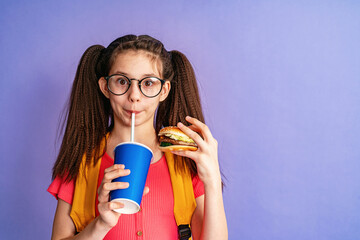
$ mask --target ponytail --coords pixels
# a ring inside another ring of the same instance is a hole
[[[174,73],[170,92],[166,100],[160,103],[157,113],[155,130],[158,133],[163,126],[176,126],[178,122],[182,122],[183,124],[188,125],[187,121],[185,119],[186,116],[190,116],[196,118],[202,122],[204,122],[204,117],[202,111],[199,93],[194,71],[189,61],[184,54],[178,51],[171,51],[171,61]],[[197,173],[196,164],[190,158],[182,158],[176,155],[175,162],[175,170],[186,171],[188,168],[193,175]]]
[[[56,176],[65,177],[67,181],[75,179],[79,171],[82,156],[86,153],[86,161],[89,165],[93,159],[94,165],[103,154],[100,150],[100,142],[106,134],[109,129],[110,106],[109,101],[101,92],[98,86],[98,81],[102,74],[97,65],[103,51],[104,47],[100,45],[95,45],[88,48],[84,53],[79,63],[70,96],[66,119],[66,126],[58,157],[53,168],[53,180]]]

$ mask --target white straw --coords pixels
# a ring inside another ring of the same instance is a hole
[[[130,141],[133,142],[134,142],[134,134],[135,120],[135,113],[132,113],[131,118],[131,137]]]

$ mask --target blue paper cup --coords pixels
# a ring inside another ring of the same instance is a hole
[[[151,160],[153,156],[151,149],[144,145],[139,143],[131,142],[127,142],[119,144],[115,147],[114,151],[115,153],[114,164],[124,164],[126,169],[130,169],[130,175],[114,179],[113,182],[128,182],[130,186],[126,189],[122,189],[114,190],[110,192],[110,201],[120,202],[124,204],[124,208],[113,210],[123,214],[133,214],[139,211],[148,172]]]

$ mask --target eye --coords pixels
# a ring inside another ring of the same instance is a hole
[[[116,82],[117,84],[122,86],[127,85],[128,85],[128,80],[126,78],[122,77],[118,77],[116,80]]]
[[[146,79],[144,80],[142,85],[145,87],[149,87],[153,86],[154,82],[152,79]]]

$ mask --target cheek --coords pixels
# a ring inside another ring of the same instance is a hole
[[[156,99],[151,99],[147,105],[147,107],[150,111],[151,109],[151,112],[155,112],[155,111],[159,104],[159,98],[154,98]]]
[[[112,109],[114,110],[118,108],[124,104],[122,104],[123,100],[122,102],[121,98],[110,97],[109,99]]]

